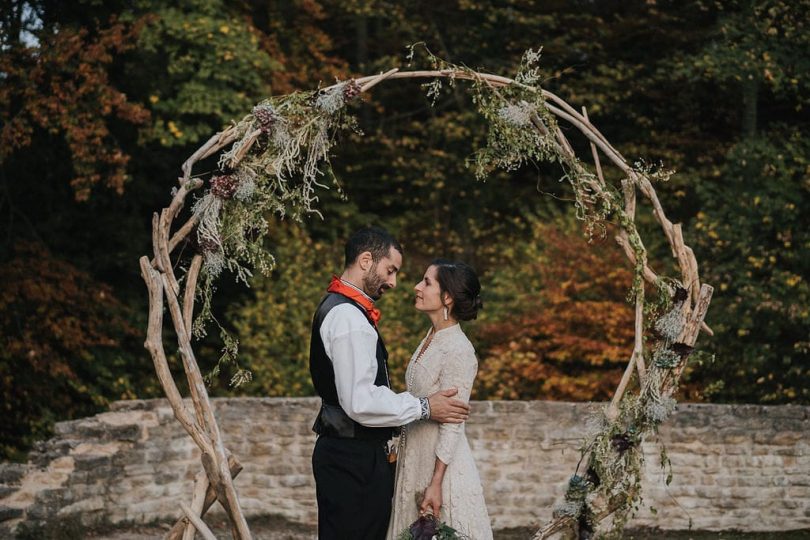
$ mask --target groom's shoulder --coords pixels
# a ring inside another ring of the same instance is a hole
[[[355,331],[361,331],[371,333],[375,333],[373,328],[364,314],[352,301],[336,294],[342,299],[326,299],[327,304],[321,306],[326,308],[322,315],[322,328],[328,328],[333,336],[337,336],[343,334]]]

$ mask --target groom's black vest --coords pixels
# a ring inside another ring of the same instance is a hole
[[[328,293],[320,303],[313,318],[310,351],[310,371],[313,384],[317,393],[322,399],[322,405],[312,429],[320,435],[324,435],[345,438],[375,440],[389,440],[393,435],[395,429],[366,427],[351,419],[340,406],[335,383],[334,366],[326,353],[320,332],[321,326],[328,312],[338,305],[347,303],[353,305],[368,318],[365,309],[354,301],[338,293]],[[376,386],[390,387],[387,366],[388,353],[376,326],[369,320],[377,333],[376,357],[377,363],[377,374],[374,382]]]

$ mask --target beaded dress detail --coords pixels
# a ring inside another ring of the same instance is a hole
[[[484,499],[482,485],[465,433],[464,424],[442,424],[428,420],[417,420],[403,427],[399,445],[392,514],[387,539],[392,540],[419,517],[416,496],[428,486],[432,477],[436,456],[448,465],[442,483],[442,504],[440,520],[473,540],[492,540],[491,526]],[[422,350],[431,333],[427,334],[415,351],[406,370],[407,390],[416,397],[426,397],[442,389],[458,388],[457,398],[468,402],[478,367],[474,349],[459,325],[456,324],[435,333],[426,349]]]

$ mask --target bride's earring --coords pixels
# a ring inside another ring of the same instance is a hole
[[[446,322],[448,319],[448,309],[445,305],[443,313],[444,319]]]

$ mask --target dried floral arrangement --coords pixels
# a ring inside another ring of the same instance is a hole
[[[635,270],[628,298],[635,304],[635,343],[625,372],[611,402],[593,422],[593,432],[583,444],[580,465],[571,478],[563,502],[555,507],[553,519],[533,536],[541,540],[567,528],[580,538],[590,538],[603,518],[614,516],[606,536],[616,535],[639,504],[643,456],[640,445],[674,410],[673,394],[701,329],[712,335],[704,319],[714,289],[700,282],[696,258],[683,239],[681,226],[668,220],[652,184],[667,179],[672,172],[627,162],[589,120],[584,108],[581,113],[540,85],[539,50],[526,52],[514,79],[475,71],[427,54],[432,70],[390,72],[344,81],[322,89],[269,98],[256,105],[242,120],[212,137],[182,165],[183,174],[168,206],[153,216],[153,256],[140,258],[141,272],[149,290],[150,306],[146,346],[176,417],[201,450],[203,470],[198,476],[190,505],[180,503],[183,514],[166,538],[191,538],[196,530],[209,538],[210,532],[200,518],[216,500],[227,510],[235,539],[251,538],[232,480],[242,466],[224,447],[192,346],[192,335],[203,336],[212,317],[209,305],[219,276],[225,268],[246,284],[254,271],[270,272],[275,261],[263,244],[272,214],[300,219],[317,212],[318,190],[332,186],[340,189],[330,169],[329,154],[340,132],[357,126],[346,106],[385,80],[428,79],[427,94],[435,99],[446,85],[464,85],[488,126],[487,144],[476,153],[470,164],[479,179],[496,169],[513,170],[528,162],[558,162],[574,195],[576,212],[590,235],[606,233],[606,222],[618,226],[616,240]],[[646,199],[670,246],[680,271],[679,278],[662,278],[648,265],[647,252],[635,224],[638,192]],[[189,388],[193,414],[184,401],[170,372],[162,340],[164,300],[168,306]],[[558,123],[564,120],[591,143],[590,165],[579,159]],[[180,278],[176,277],[171,255],[189,237],[198,249]],[[219,170],[207,182],[191,173],[196,163],[223,150],[218,159]],[[219,328],[226,346],[217,366],[236,361],[237,341]],[[198,191],[189,220],[171,231],[190,194]],[[619,170],[621,179],[614,183],[605,179],[600,155]],[[251,375],[238,367],[231,383],[237,385]],[[638,393],[627,393],[631,381],[637,382]],[[646,298],[645,284],[656,293]]]

